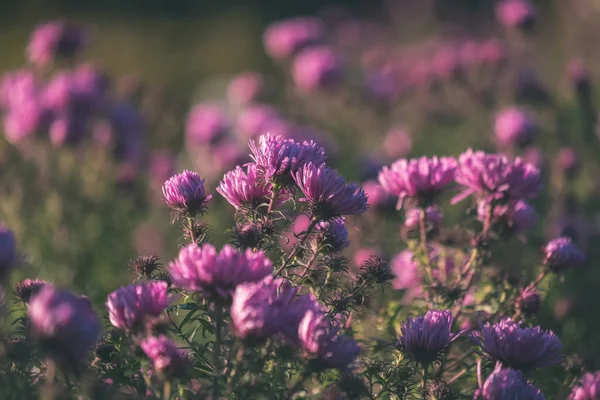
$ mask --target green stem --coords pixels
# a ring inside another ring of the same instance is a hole
[[[188,218],[188,227],[190,235],[191,241],[193,244],[197,244],[197,239],[195,229],[195,221],[193,218],[189,217]]]
[[[313,219],[311,223],[307,229],[305,235],[301,240],[296,246],[292,252],[286,259],[279,269],[275,272],[274,276],[276,277],[280,275],[283,271],[290,263],[297,254],[299,250],[305,242],[310,234],[317,224],[319,222],[318,219]]]
[[[166,380],[165,381],[163,387],[163,399],[166,400],[170,400],[171,396],[171,386],[170,381]]]
[[[426,224],[426,209],[421,207],[420,212],[419,224],[420,226],[420,238],[422,249],[426,262],[426,266],[425,271],[427,278],[429,282],[433,282],[433,275],[431,269],[431,261],[428,249],[427,239]]]
[[[267,215],[271,214],[275,206],[279,196],[280,192],[279,188],[275,188],[274,186],[273,190],[273,194],[270,200],[267,211]]]
[[[426,385],[428,377],[428,366],[424,366],[423,369],[421,386],[422,388],[422,392],[423,400],[426,400],[427,396],[427,387]]]
[[[215,370],[213,377],[213,399],[215,400],[219,399],[219,374],[221,373],[220,368],[221,333],[222,327],[222,308],[220,304],[215,304],[215,338],[213,348],[213,362]]]

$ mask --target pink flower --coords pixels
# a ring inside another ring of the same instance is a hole
[[[169,304],[170,300],[168,294],[168,283],[161,280],[149,283],[144,283],[122,287],[108,295],[106,304],[109,314],[109,319],[112,325],[118,328],[126,329],[130,330],[139,327],[146,319],[158,317],[166,308]]]
[[[246,165],[245,172],[243,167],[238,166],[232,171],[225,174],[216,191],[220,194],[233,206],[237,209],[244,208],[254,210],[259,206],[268,202],[271,190],[271,185],[259,181],[256,164],[250,163]]]
[[[296,52],[307,45],[312,44],[320,40],[323,35],[325,30],[322,21],[315,18],[294,18],[277,22],[270,25],[266,30],[263,37],[265,50],[274,59],[279,60],[287,58],[291,56]]]
[[[156,337],[152,336],[148,337],[141,341],[140,346],[148,358],[152,361],[154,370],[160,374],[177,375],[185,371],[189,365],[188,353],[177,348],[176,344],[165,336],[163,335]]]
[[[176,212],[181,214],[186,213],[191,216],[204,213],[207,202],[212,198],[212,195],[207,195],[204,186],[204,179],[202,179],[194,172],[185,169],[182,173],[173,176],[164,183],[162,190],[164,196],[167,204]]]
[[[340,78],[342,70],[340,62],[334,51],[329,48],[324,46],[318,47],[310,47],[300,52],[294,59],[292,66],[292,76],[297,87],[304,92],[310,92],[330,88],[338,82]]]
[[[229,102],[236,105],[245,105],[254,102],[261,94],[264,89],[264,80],[260,74],[251,72],[246,72],[235,76],[230,82],[227,88],[227,97]]]

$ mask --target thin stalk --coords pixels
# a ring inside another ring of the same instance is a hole
[[[424,366],[423,368],[421,385],[422,389],[422,392],[423,400],[426,400],[427,396],[427,389],[426,385],[428,377],[428,366]]]
[[[163,385],[163,399],[166,400],[170,400],[171,396],[171,384],[169,380],[165,380],[164,384]]]
[[[267,211],[267,215],[270,215],[274,208],[278,199],[280,193],[280,189],[278,188],[273,188],[273,194],[270,200]]]
[[[170,314],[167,314],[169,320],[177,333],[181,339],[183,339],[194,352],[197,356],[205,362],[210,365],[210,364],[201,353],[188,338],[172,318]]]
[[[426,212],[425,208],[420,208],[420,216],[419,220],[420,226],[420,240],[422,248],[426,261],[426,266],[425,271],[428,279],[431,283],[433,281],[433,277],[431,269],[431,261],[428,249],[427,241],[426,222]]]
[[[283,271],[289,264],[297,254],[299,250],[306,241],[308,237],[319,221],[317,219],[313,219],[311,223],[307,229],[305,235],[286,259],[280,268],[275,272],[274,276],[276,277],[280,275]]]
[[[195,231],[195,221],[193,218],[189,217],[188,216],[187,222],[188,220],[188,228],[190,235],[191,241],[193,244],[197,244],[197,239]]]
[[[213,362],[215,370],[213,377],[213,399],[215,400],[219,399],[220,394],[219,391],[219,384],[220,364],[221,337],[222,323],[222,308],[219,304],[215,304],[215,339],[213,347]]]

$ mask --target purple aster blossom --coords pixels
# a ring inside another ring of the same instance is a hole
[[[212,146],[209,150],[211,157],[210,163],[211,161],[219,174],[236,166],[245,164],[248,160],[248,155],[240,147],[236,141],[231,138],[227,138],[222,140],[218,143]]]
[[[419,271],[419,267],[416,263],[414,253],[409,250],[405,250],[392,257],[391,264],[392,270],[395,275],[395,278],[392,285],[395,289],[402,290],[406,290],[409,298],[413,298],[422,292],[421,285],[421,279]]]
[[[572,243],[571,239],[564,237],[560,237],[549,241],[544,250],[544,264],[550,268],[554,272],[558,272],[577,267],[581,265],[585,262],[585,255]]]
[[[14,108],[18,108],[19,105],[29,102],[38,97],[40,90],[35,74],[31,70],[25,69],[5,73],[0,80],[0,108],[7,110]]]
[[[409,198],[415,200],[419,205],[431,203],[440,192],[442,191],[453,181],[456,168],[456,159],[448,157],[439,157],[435,156],[430,158],[426,157],[407,159],[402,159],[395,162],[389,167],[385,166],[379,174],[379,181],[383,188],[389,193],[399,198],[397,208],[400,209],[405,198]]]
[[[65,21],[52,21],[39,26],[33,31],[26,51],[28,60],[39,67],[43,67],[60,58],[67,58],[75,56],[88,42],[88,33],[84,28]]]
[[[520,296],[516,299],[516,303],[515,305],[518,310],[524,313],[529,315],[538,313],[541,307],[541,297],[537,290],[533,287],[530,286],[521,291]]]
[[[237,118],[235,132],[244,138],[255,138],[264,134],[270,133],[268,129],[270,129],[276,124],[281,123],[282,120],[278,110],[271,106],[262,104],[255,104],[249,106],[242,110],[240,114]]]
[[[397,126],[391,128],[386,134],[383,143],[383,150],[387,156],[393,159],[404,157],[412,150],[412,139],[408,131],[403,126]]]
[[[328,318],[325,313],[314,310],[307,310],[298,327],[298,335],[301,347],[307,357],[316,360],[321,366],[346,370],[356,359],[360,351],[359,345],[350,337],[339,333],[339,329],[332,320]]]
[[[230,82],[227,88],[227,98],[230,103],[237,105],[247,105],[257,100],[260,96],[264,89],[264,79],[260,74],[252,72],[246,72],[235,76]]]
[[[16,146],[26,141],[44,129],[49,120],[49,115],[48,111],[37,98],[33,98],[25,101],[17,106],[10,108],[4,116],[4,134],[7,141]]]
[[[146,320],[158,317],[166,308],[169,305],[170,299],[168,295],[168,283],[160,280],[148,283],[142,283],[121,288],[109,294],[107,300],[106,305],[109,315],[109,319],[112,325],[118,328],[130,330],[138,328]]]
[[[294,82],[299,90],[303,92],[312,92],[330,88],[336,84],[341,77],[342,69],[341,63],[338,57],[333,50],[328,47],[322,46],[317,47],[310,47],[302,51],[294,58],[291,71]]]
[[[194,172],[185,169],[182,173],[175,175],[166,181],[162,188],[162,192],[169,207],[179,214],[187,214],[191,216],[204,213],[207,203],[212,197],[212,195],[207,195],[204,186],[204,179],[202,179]]]
[[[59,147],[66,145],[76,145],[82,140],[82,136],[85,132],[88,124],[88,119],[84,116],[74,113],[71,113],[59,116],[53,120],[49,127],[48,133],[50,141],[54,146]]]
[[[326,158],[323,148],[319,146],[313,141],[297,142],[292,139],[286,139],[280,136],[274,136],[269,134],[260,136],[258,143],[250,139],[249,146],[252,153],[251,157],[257,165],[259,176],[266,181],[282,186],[290,186],[295,178],[296,172],[309,163],[319,165],[325,162]]]
[[[567,174],[573,173],[577,170],[579,162],[577,154],[573,148],[569,147],[563,147],[559,152],[557,156],[557,165],[560,171]]]
[[[336,218],[325,222],[319,222],[315,227],[315,231],[311,238],[313,245],[314,252],[323,251],[328,253],[333,252],[338,252],[349,246],[348,233],[345,221],[341,218]]]
[[[523,152],[522,157],[524,161],[533,165],[539,168],[543,167],[544,161],[544,156],[543,152],[540,148],[533,146],[528,146]]]
[[[403,323],[401,329],[402,334],[398,339],[398,344],[406,356],[410,358],[423,366],[427,366],[437,360],[453,341],[457,339],[462,332],[456,334],[452,334],[452,313],[448,310],[443,311],[435,310],[430,310],[425,315],[414,318],[408,318]]]
[[[47,350],[57,361],[74,367],[81,362],[98,339],[100,332],[100,324],[89,300],[85,297],[75,295],[69,292],[59,290],[51,285],[45,285],[36,295],[31,298],[28,308],[31,326],[31,334],[41,345],[43,349]]]
[[[15,293],[18,298],[25,303],[29,303],[31,299],[40,292],[42,288],[43,288],[50,283],[42,280],[36,279],[26,279],[18,283],[15,287]]]
[[[0,224],[0,282],[5,282],[10,274],[14,266],[17,264],[18,256],[16,245],[16,241],[13,231]]]
[[[433,57],[432,62],[433,71],[438,79],[445,80],[451,79],[457,76],[461,73],[461,67],[459,54],[455,46],[449,45],[445,45],[436,51]]]
[[[298,326],[307,310],[320,308],[315,298],[311,295],[298,296],[300,287],[295,287],[287,280],[280,278],[275,279],[270,275],[260,281],[244,283],[237,286],[234,293],[230,312],[235,334],[239,337],[261,339],[280,334],[291,340],[297,340]]]
[[[178,349],[175,343],[164,335],[157,336],[159,337],[152,336],[145,338],[140,342],[140,346],[148,358],[152,361],[154,370],[160,375],[177,376],[184,372],[189,366],[189,357],[187,352]]]
[[[228,131],[229,125],[227,118],[223,109],[216,104],[206,103],[201,103],[194,105],[188,114],[185,129],[187,143],[191,145],[206,144],[214,143]]]
[[[486,64],[493,67],[497,67],[504,63],[507,57],[506,46],[501,42],[494,38],[485,41],[480,45],[479,54],[482,63]]]
[[[531,164],[526,163],[518,157],[511,161],[505,156],[497,154],[487,154],[481,151],[474,151],[470,149],[459,156],[455,177],[456,182],[465,188],[462,193],[453,198],[452,203],[454,204],[474,193],[485,202],[497,201],[532,199],[537,196],[541,188],[541,177],[540,170]]]
[[[512,369],[496,368],[488,377],[484,383],[482,388],[477,391],[475,398],[482,400],[537,400],[545,400],[544,394],[538,389],[528,383],[522,373]]]
[[[299,17],[273,23],[265,30],[263,38],[265,50],[273,59],[280,60],[288,58],[302,48],[310,44],[313,44],[320,40],[324,34],[325,28],[321,20],[315,18]]]
[[[363,183],[362,186],[363,189],[368,198],[368,203],[369,207],[380,210],[382,210],[393,207],[395,203],[394,198],[390,194],[385,191],[377,181],[373,180],[370,180]]]
[[[522,327],[520,322],[515,322],[508,317],[495,324],[480,324],[480,333],[472,333],[472,339],[490,359],[500,361],[504,366],[525,371],[559,364],[563,361],[562,345],[557,336],[551,331],[542,331],[539,326],[532,328]]]
[[[441,225],[443,216],[441,210],[438,206],[434,205],[426,208],[425,213],[425,224],[435,229],[439,228]],[[406,212],[406,216],[404,226],[407,230],[412,232],[420,230],[420,222],[422,210],[418,208],[412,208]]]
[[[401,87],[393,70],[383,67],[385,68],[379,68],[369,72],[365,78],[365,87],[369,94],[376,100],[388,102],[395,100],[401,92]],[[404,155],[394,156],[399,157]]]
[[[516,106],[512,106],[502,110],[496,115],[494,131],[498,144],[503,148],[517,147],[524,146],[531,142],[537,128],[537,124],[531,114],[524,110]]]
[[[262,251],[253,252],[250,248],[241,253],[230,245],[225,245],[219,253],[213,245],[205,244],[200,248],[195,244],[189,244],[180,251],[177,259],[168,264],[168,269],[173,281],[173,285],[188,291],[201,291],[205,296],[221,298],[228,298],[238,285],[245,282],[257,282],[272,273],[272,264]]]
[[[571,392],[567,400],[600,400],[600,371],[597,371],[593,373],[587,373],[576,383]]]
[[[320,221],[325,221],[337,217],[345,215],[352,215],[364,213],[368,208],[367,197],[362,189],[358,186],[354,184],[346,182],[344,178],[338,175],[337,171],[326,166],[325,164],[317,165],[311,162],[300,169],[294,176],[296,183],[303,193],[305,197],[299,199],[299,201],[308,203],[309,207],[314,218]]]
[[[502,25],[508,28],[512,28],[527,29],[531,28],[536,18],[537,11],[533,5],[527,0],[502,0],[496,7],[496,17]]]
[[[255,163],[249,163],[243,168],[237,165],[235,169],[226,173],[216,190],[220,194],[233,206],[237,209],[244,208],[253,210],[269,201],[271,190],[270,185],[259,181],[257,167]]]
[[[493,210],[493,214],[491,221],[493,225],[505,229],[509,233],[513,233],[518,234],[523,232],[535,225],[540,218],[534,208],[525,201],[519,200],[519,201],[496,205]],[[481,201],[478,205],[478,218],[481,222],[485,222],[489,210],[489,206],[485,201]]]

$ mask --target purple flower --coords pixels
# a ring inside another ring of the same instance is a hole
[[[264,80],[260,74],[252,72],[245,72],[234,77],[230,82],[227,88],[227,97],[229,102],[236,105],[245,105],[254,102],[261,94],[264,88]]]
[[[569,147],[563,147],[559,152],[557,156],[557,165],[561,172],[566,173],[573,173],[577,169],[578,165],[578,159],[577,154],[573,148]]]
[[[451,331],[452,325],[452,313],[448,310],[443,311],[435,310],[430,310],[425,315],[414,318],[408,318],[403,323],[401,329],[402,334],[398,340],[398,344],[406,356],[410,358],[423,366],[427,366],[438,359],[442,353],[461,333],[453,335]]]
[[[26,69],[8,72],[4,74],[0,82],[0,108],[7,110],[13,108],[17,108],[22,104],[29,102],[37,98],[40,90],[35,74],[31,71]]]
[[[78,114],[67,114],[54,119],[49,128],[49,137],[52,144],[57,147],[70,144],[71,145],[79,143],[82,138],[82,134],[85,132],[88,121],[86,118]]]
[[[422,157],[417,159],[402,159],[395,162],[389,167],[385,166],[379,174],[379,181],[382,186],[388,193],[399,197],[397,209],[401,208],[403,200],[407,197],[414,200],[419,204],[428,204],[432,202],[436,196],[453,181],[456,167],[456,162],[453,158],[445,157],[439,158],[435,156],[430,158],[426,157]]]
[[[442,212],[438,206],[433,205],[428,207],[425,211],[425,224],[435,229],[439,228],[442,222]],[[412,208],[406,212],[406,216],[404,226],[408,231],[420,231],[420,222],[422,210],[418,208]]]
[[[18,254],[17,256],[16,242],[14,234],[11,230],[0,224],[0,282],[5,282],[17,262]]]
[[[572,242],[568,237],[560,237],[550,241],[546,246],[544,250],[544,264],[548,266],[553,272],[558,272],[577,267],[581,265],[585,262],[585,256]]]
[[[338,175],[337,171],[330,168],[323,164],[318,166],[312,162],[299,169],[294,176],[295,181],[303,193],[305,197],[299,199],[299,201],[308,203],[311,212],[316,219],[323,221],[345,215],[351,215],[360,214],[368,210],[367,197],[362,189],[358,185],[346,183],[345,179]]]
[[[205,296],[227,298],[239,283],[259,281],[272,273],[272,264],[262,251],[253,252],[250,248],[242,253],[230,245],[225,245],[219,254],[214,246],[205,243],[201,248],[193,243],[182,248],[177,259],[168,265],[168,270],[172,277],[174,286],[190,291],[201,291]]]
[[[585,65],[584,61],[580,59],[573,59],[568,62],[567,68],[567,77],[569,81],[575,89],[579,94],[588,94],[591,87],[590,75],[588,70]]]
[[[393,282],[393,287],[400,290],[404,289],[413,297],[421,293],[421,278],[419,272],[419,267],[415,261],[413,252],[409,250],[404,250],[393,257],[391,262],[392,270],[396,277]]]
[[[324,163],[326,158],[323,148],[319,146],[313,141],[297,142],[292,139],[285,139],[280,136],[275,136],[269,134],[260,136],[258,143],[250,139],[249,146],[252,153],[251,157],[257,165],[259,174],[266,182],[270,182],[282,186],[289,186],[295,178],[296,171],[309,163],[313,163],[317,165]]]
[[[315,252],[319,251],[323,251],[328,253],[340,251],[349,246],[348,233],[345,221],[341,218],[336,218],[325,222],[319,222],[315,227],[315,232],[312,236],[313,245],[313,249]]]
[[[505,0],[496,5],[496,16],[499,22],[504,26],[508,28],[530,29],[535,20],[537,12],[533,5],[527,0]]]
[[[489,40],[484,41],[480,46],[479,53],[482,63],[495,67],[499,66],[506,60],[507,56],[507,52],[503,43],[494,38]]]
[[[32,336],[40,342],[41,346],[60,362],[75,366],[84,359],[87,353],[96,342],[100,332],[100,324],[88,298],[77,296],[68,292],[59,290],[51,285],[45,285],[31,300],[29,304],[29,313]]]
[[[229,125],[228,121],[223,109],[215,104],[205,103],[201,103],[194,106],[188,114],[186,124],[186,139],[189,144],[193,145],[214,143],[227,132]]]
[[[600,400],[600,371],[597,371],[593,373],[586,373],[576,384],[573,388],[567,400]]]
[[[541,188],[541,176],[538,168],[525,162],[518,157],[511,161],[507,157],[496,154],[487,154],[481,151],[473,151],[469,149],[459,157],[455,178],[458,184],[465,187],[464,191],[452,200],[453,205],[472,194],[476,194],[486,202],[496,200],[500,201],[529,199],[536,197]]]
[[[313,44],[319,40],[324,34],[324,25],[319,19],[313,18],[294,18],[277,22],[270,25],[266,30],[263,37],[265,50],[273,59],[279,60],[284,59],[289,57],[302,48],[309,44]]]
[[[264,134],[271,133],[267,128],[270,128],[281,121],[281,117],[278,111],[274,107],[257,103],[256,105],[251,105],[241,111],[236,123],[236,133],[245,138],[254,138]]]
[[[340,61],[332,49],[324,46],[311,47],[301,51],[293,60],[292,69],[292,76],[297,87],[304,92],[311,92],[329,88],[336,84],[340,79],[342,70]]]
[[[118,328],[131,330],[136,328],[147,319],[158,317],[166,308],[169,304],[170,300],[168,294],[168,286],[167,282],[161,281],[156,281],[149,283],[142,283],[121,288],[108,295],[106,304],[109,314],[109,319],[112,325]]]
[[[75,56],[88,41],[88,36],[86,30],[80,27],[65,21],[54,21],[40,25],[33,31],[26,51],[28,60],[35,65],[42,67],[59,58],[66,58]]]
[[[406,129],[401,126],[397,126],[391,128],[386,134],[383,144],[383,150],[387,156],[392,158],[392,159],[404,157],[412,150],[412,138]]]
[[[205,193],[204,182],[196,173],[185,169],[182,173],[173,176],[164,183],[162,190],[164,196],[167,204],[176,212],[182,214],[186,213],[191,216],[204,213],[207,202],[213,197]]]
[[[315,298],[311,295],[298,296],[299,287],[292,286],[289,281],[281,278],[273,279],[270,275],[260,281],[244,283],[237,286],[234,293],[231,308],[231,316],[235,334],[242,338],[265,338],[282,333],[289,340],[297,340],[298,326],[308,309],[318,309],[319,306]]]
[[[539,217],[534,208],[525,201],[519,200],[520,201],[496,205],[493,210],[493,215],[491,220],[492,224],[505,230],[510,233],[520,234],[530,228],[537,223]],[[478,206],[478,219],[483,222],[486,220],[489,209],[489,205],[485,201],[481,201]]]
[[[504,148],[527,145],[532,139],[537,128],[537,124],[531,115],[526,111],[518,107],[513,106],[501,110],[496,116],[494,128],[495,135],[499,145]]]
[[[29,303],[32,297],[36,295],[40,292],[42,288],[50,284],[47,282],[42,280],[36,279],[26,279],[21,282],[15,286],[15,293],[18,298],[25,303]]]
[[[32,137],[46,126],[49,119],[49,114],[47,109],[43,106],[39,100],[34,98],[26,101],[19,105],[8,110],[4,117],[4,132],[6,140],[13,145],[18,145],[23,142]]]
[[[148,358],[152,361],[154,370],[159,374],[164,375],[178,375],[185,371],[189,365],[188,352],[178,349],[175,343],[164,335],[157,336],[159,337],[150,336],[141,341],[140,346]]]
[[[461,67],[459,55],[457,50],[454,46],[446,45],[437,50],[433,57],[432,62],[433,71],[438,78],[442,80],[446,80],[451,79],[459,75],[461,71]]]
[[[358,344],[351,338],[339,333],[339,328],[322,312],[314,310],[307,310],[298,327],[298,335],[301,347],[307,357],[314,359],[324,367],[329,367],[344,370],[355,361],[360,351]]]
[[[473,333],[472,339],[490,359],[499,361],[506,367],[527,371],[538,368],[547,367],[559,364],[563,361],[562,345],[557,336],[551,331],[542,331],[540,327],[528,328],[523,327],[509,318],[505,318],[498,323],[481,325],[479,334]]]
[[[370,180],[363,183],[362,186],[363,189],[368,198],[367,202],[370,207],[381,210],[388,208],[393,207],[395,202],[394,198],[385,191],[377,181],[373,180]]]
[[[245,166],[246,172],[243,167],[238,166],[233,170],[225,174],[216,191],[220,194],[233,206],[237,209],[244,208],[252,210],[269,201],[270,193],[271,192],[270,185],[259,181],[257,167],[255,163],[250,163]]]
[[[526,314],[537,314],[541,307],[541,297],[535,288],[530,286],[524,289],[519,296],[516,301],[516,308],[520,311]]]
[[[496,368],[492,374],[485,381],[482,389],[478,390],[476,398],[484,400],[517,400],[521,399],[526,400],[545,400],[545,397],[541,391],[528,383],[523,375],[518,371],[508,369]]]

